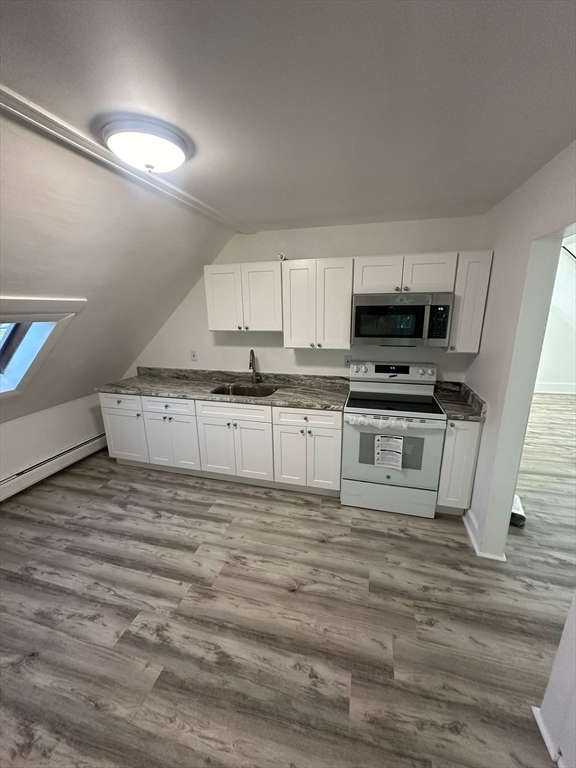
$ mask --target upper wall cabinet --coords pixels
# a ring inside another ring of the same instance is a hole
[[[454,252],[424,254],[357,257],[354,260],[354,294],[406,292],[425,292],[430,293],[453,292],[458,254]]]
[[[303,348],[350,349],[352,276],[353,261],[350,257],[330,259],[288,261],[282,262],[283,279],[284,346],[288,348]]]
[[[454,294],[453,316],[448,351],[454,353],[477,353],[479,350],[493,255],[492,251],[481,251],[477,252],[460,252],[458,260],[458,264]]]
[[[282,331],[282,309],[281,266],[280,262],[257,262],[245,264],[211,265],[204,268],[208,323],[209,331]]]

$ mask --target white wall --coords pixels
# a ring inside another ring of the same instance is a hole
[[[98,394],[93,394],[88,396],[13,420],[0,425],[0,482],[18,473],[104,432]]]
[[[271,372],[347,375],[348,371],[344,364],[345,354],[352,354],[355,359],[367,359],[434,362],[438,364],[441,378],[461,380],[472,356],[446,354],[443,350],[411,348],[403,349],[358,346],[351,351],[283,349],[283,333],[221,332],[208,332],[204,282],[202,277],[163,327],[140,355],[127,373],[133,374],[137,365],[211,369],[247,370],[250,347],[255,349],[261,370]],[[491,242],[486,230],[484,217],[461,218],[353,225],[261,232],[254,235],[235,235],[218,256],[215,263],[231,263],[275,260],[280,251],[289,259],[319,258],[435,251],[491,249]],[[198,363],[191,363],[190,350],[198,353]]]
[[[576,144],[572,144],[490,212],[486,218],[494,245],[494,260],[480,354],[472,362],[466,373],[466,381],[488,404],[487,420],[484,427],[471,508],[467,516],[480,551],[496,558],[503,557],[516,481],[554,280],[564,229],[576,220],[575,150]]]
[[[3,295],[89,299],[85,309],[73,319],[23,394],[2,401],[1,421],[7,421],[91,394],[96,386],[120,377],[201,276],[203,264],[210,263],[233,234],[227,229],[160,194],[145,188],[13,120],[1,119],[2,158],[2,219],[0,224],[2,235],[1,283]]]
[[[538,371],[535,389],[536,393],[569,394],[576,394],[576,259],[569,255],[566,251],[562,250],[560,256],[551,304]],[[576,252],[576,237],[572,236],[563,242],[572,252]]]

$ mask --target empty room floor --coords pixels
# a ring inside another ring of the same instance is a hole
[[[545,518],[531,515],[528,528],[513,538],[507,564],[476,558],[460,519],[444,516],[429,520],[343,507],[335,499],[119,466],[102,451],[6,501],[1,507],[1,576],[2,766],[109,768],[483,768],[541,768],[552,765],[529,709],[541,701],[575,584],[569,547],[558,545],[558,534],[536,533]],[[556,495],[564,497],[563,479]]]

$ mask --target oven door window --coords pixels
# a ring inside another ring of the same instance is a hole
[[[403,436],[402,463],[402,469],[422,470],[423,457],[425,438],[421,437],[408,436]],[[361,432],[359,436],[359,446],[358,459],[359,463],[375,466],[375,442],[377,435],[376,433]]]
[[[411,306],[357,306],[355,317],[355,338],[395,338],[418,339],[423,338],[425,305],[413,305]]]

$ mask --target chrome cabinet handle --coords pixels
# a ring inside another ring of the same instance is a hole
[[[300,432],[303,436],[305,434],[305,430],[303,429],[301,429]]]
[[[308,434],[311,436],[312,435],[312,431],[310,430],[308,430]]]
[[[246,325],[244,326],[245,330],[249,330],[249,327]]]
[[[304,416],[303,419],[304,421],[308,421],[309,419],[309,417],[308,416]]]
[[[168,420],[171,422],[173,419],[173,417],[168,417]]]
[[[137,413],[136,416],[138,419],[141,415],[141,413]]]
[[[401,287],[399,286],[395,288],[395,291],[400,292],[401,292]]]
[[[318,348],[321,348],[322,346],[319,342],[317,345]]]
[[[229,421],[227,424],[228,429],[229,428],[231,427],[231,423]]]
[[[242,330],[242,326],[240,325],[236,326],[238,327],[238,330]]]
[[[164,422],[166,420],[167,418],[167,417],[165,414],[163,417]]]
[[[233,425],[236,429],[238,426],[238,425],[235,421],[235,423],[233,423]]]
[[[310,347],[314,347],[315,346],[314,343],[310,343]]]
[[[120,404],[122,402],[119,398],[117,401],[117,404]]]
[[[404,291],[409,292],[410,290],[411,289],[407,286],[404,286]]]
[[[169,404],[165,404],[164,406],[166,410],[167,409],[169,408]]]

